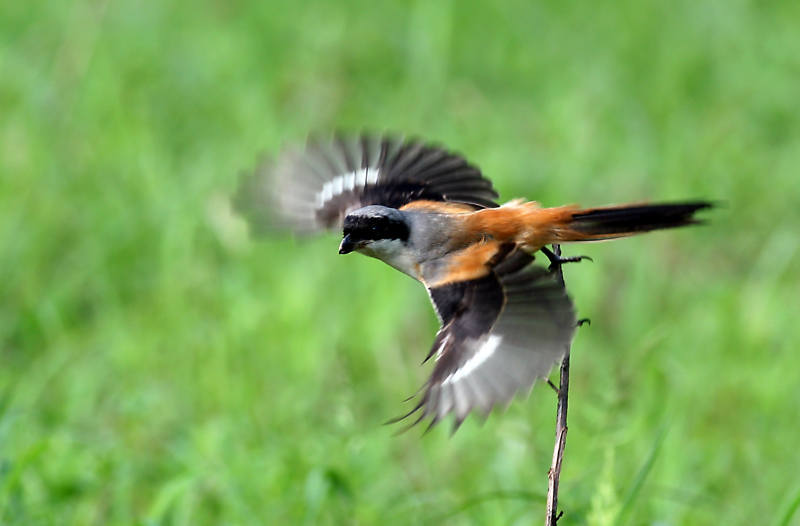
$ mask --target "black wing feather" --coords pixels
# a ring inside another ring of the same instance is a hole
[[[276,159],[263,161],[253,174],[243,174],[234,202],[235,209],[246,217],[255,233],[269,232],[287,228],[298,233],[308,233],[326,229],[338,229],[348,212],[370,205],[380,205],[397,208],[416,200],[449,201],[471,204],[476,208],[495,207],[497,194],[488,180],[462,157],[439,147],[420,142],[376,136],[347,137],[338,135],[328,142],[310,139],[304,149],[286,148]]]
[[[577,325],[574,307],[563,286],[545,269],[531,265],[532,257],[517,250],[497,266],[492,274],[479,279],[446,285],[429,289],[430,296],[442,324],[429,356],[435,356],[435,365],[431,376],[423,388],[421,397],[415,407],[402,419],[419,412],[417,422],[430,417],[433,425],[451,413],[455,414],[456,429],[473,409],[486,416],[496,405],[506,406],[518,392],[528,393],[537,379],[548,375],[553,365],[562,360],[568,349]]]

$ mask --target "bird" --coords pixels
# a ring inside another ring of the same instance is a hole
[[[553,366],[566,356],[579,323],[572,300],[554,271],[565,262],[581,261],[582,257],[563,258],[550,251],[549,245],[610,240],[652,231],[702,223],[695,213],[713,206],[707,200],[581,208],[578,204],[545,208],[536,202],[517,198],[500,205],[492,182],[462,155],[438,144],[386,134],[333,134],[331,138],[309,137],[303,145],[287,145],[276,155],[262,160],[254,171],[243,173],[232,201],[234,210],[245,219],[254,237],[284,232],[305,236],[325,231],[342,231],[338,254],[360,253],[379,260],[424,284],[441,325],[424,362],[434,359],[433,371],[418,393],[414,408],[392,423],[415,415],[410,427],[429,418],[428,430],[452,414],[454,432],[473,410],[486,418],[496,407],[506,408],[517,395],[528,395],[537,379],[547,379]],[[547,268],[533,262],[538,252],[546,256],[550,264]]]

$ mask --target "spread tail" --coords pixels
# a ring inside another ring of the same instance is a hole
[[[667,229],[702,223],[703,221],[695,218],[695,212],[714,206],[710,203],[703,201],[681,203],[625,205],[578,210],[570,213],[560,228],[554,232],[561,242],[598,241],[623,237],[655,230]]]

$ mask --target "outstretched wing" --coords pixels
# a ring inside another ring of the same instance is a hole
[[[496,405],[506,406],[518,392],[528,393],[537,379],[547,377],[553,365],[561,361],[567,352],[577,326],[573,305],[564,288],[549,271],[529,264],[533,256],[516,253],[487,276],[475,280],[453,283],[428,290],[442,324],[429,356],[436,356],[434,369],[415,408],[403,418],[419,412],[417,423],[431,416],[431,427],[452,412],[455,416],[455,428],[459,426],[473,409],[487,416]]]
[[[497,206],[494,201],[498,196],[489,180],[461,156],[421,142],[383,137],[336,137],[330,142],[309,139],[304,149],[288,148],[274,159],[263,162],[253,174],[243,174],[234,202],[235,208],[248,219],[254,234],[288,228],[298,233],[309,233],[325,229],[338,229],[349,212],[373,204],[398,208],[415,200],[448,201],[473,205],[476,209]]]

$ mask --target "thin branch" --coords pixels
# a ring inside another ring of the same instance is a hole
[[[557,411],[557,416],[554,451],[552,464],[548,474],[549,481],[546,512],[546,526],[556,526],[557,522],[563,513],[558,513],[558,491],[564,450],[566,442],[567,430],[567,415],[569,380],[570,348],[569,347],[560,367],[560,379],[557,391],[558,396]],[[558,280],[564,285],[562,266],[558,265],[555,270]],[[559,245],[553,245],[553,253],[560,258],[561,252]]]

